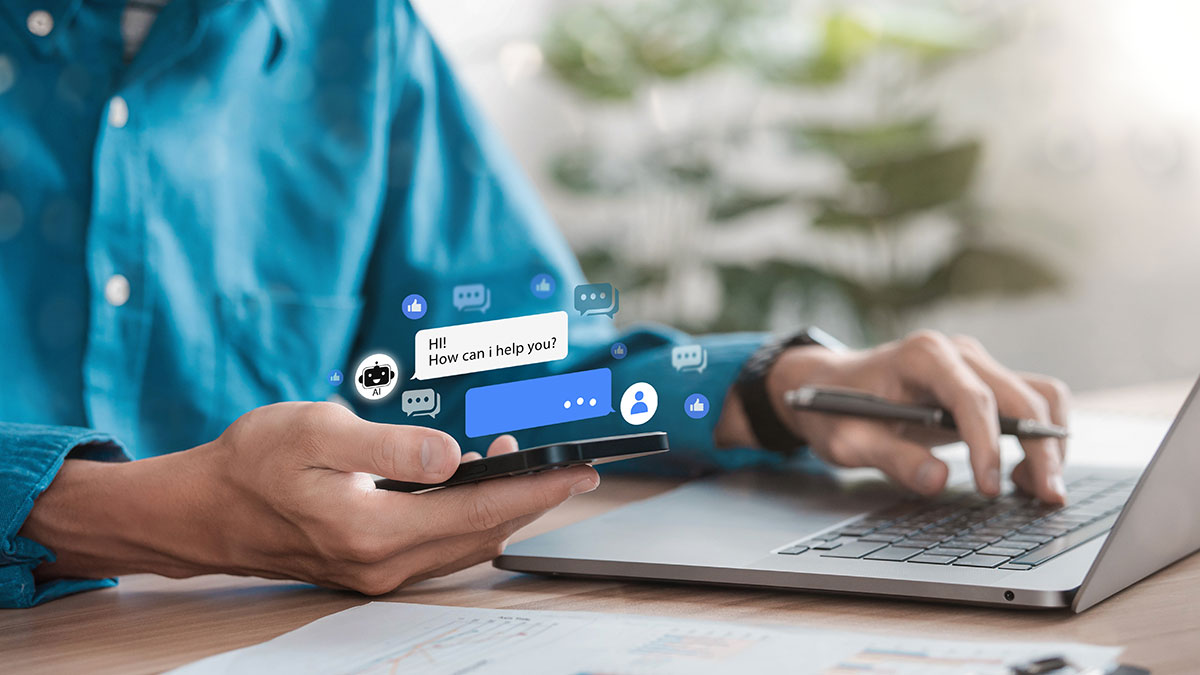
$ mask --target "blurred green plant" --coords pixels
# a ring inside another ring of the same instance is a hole
[[[873,98],[874,113],[866,120],[813,121],[798,112],[792,119],[757,122],[741,119],[725,127],[653,139],[632,154],[611,151],[599,143],[583,143],[561,150],[549,165],[556,184],[582,198],[614,201],[649,192],[678,192],[703,204],[708,227],[751,227],[757,215],[771,209],[791,209],[797,225],[826,235],[829,248],[868,250],[876,261],[865,271],[851,272],[818,255],[799,260],[773,253],[751,264],[709,256],[704,262],[718,277],[724,294],[717,314],[702,321],[680,320],[692,330],[741,330],[766,328],[772,303],[782,289],[809,305],[831,299],[850,310],[867,340],[887,339],[904,327],[904,318],[947,300],[1036,293],[1063,283],[1052,269],[1026,252],[990,243],[988,222],[970,194],[983,149],[979,138],[946,138],[932,110],[918,110],[903,96],[946,66],[984,47],[991,38],[988,28],[936,2],[877,3],[866,8],[837,2],[817,11],[789,0],[649,0],[618,2],[604,0],[569,4],[554,14],[542,46],[546,61],[559,80],[593,104],[635,108],[644,91],[716,73],[736,73],[765,89],[832,99],[850,90]],[[797,157],[819,157],[840,167],[840,184],[816,190],[797,186],[766,187],[725,168],[723,160],[768,134]],[[588,277],[614,281],[625,291],[654,291],[669,283],[664,261],[640,262],[603,243],[583,251],[580,258]],[[951,226],[949,245],[918,266],[903,258],[907,233],[932,213]],[[690,262],[704,253],[689,249]]]

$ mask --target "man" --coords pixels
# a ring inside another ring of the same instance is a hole
[[[410,425],[395,396],[373,405],[346,393],[365,420],[340,405],[318,402],[353,385],[332,386],[325,373],[381,350],[407,360],[416,330],[466,321],[449,300],[450,288],[467,282],[487,285],[497,318],[567,308],[570,289],[583,280],[574,258],[497,138],[473,111],[427,31],[407,3],[262,0],[172,0],[164,6],[108,0],[10,0],[0,5],[0,316],[0,527],[0,606],[21,607],[114,582],[110,577],[139,571],[181,577],[216,572],[296,579],[375,594],[492,558],[512,532],[600,479],[584,466],[415,496],[375,490],[368,474],[431,483],[447,478],[462,460],[463,394],[468,387],[584,368],[611,367],[615,392],[640,379],[654,383],[665,402],[653,422],[670,433],[676,465],[731,467],[779,456],[750,448],[805,446],[836,465],[877,466],[897,482],[925,495],[942,490],[948,469],[902,426],[787,412],[781,393],[802,383],[851,386],[899,399],[937,401],[959,421],[980,492],[1000,491],[997,413],[1065,422],[1063,386],[1042,376],[1019,376],[1000,366],[974,342],[925,332],[863,352],[836,353],[803,339],[767,344],[756,334],[693,337],[657,327],[616,336],[608,316],[573,317],[567,360],[432,381],[444,403],[434,429]],[[1041,500],[1062,502],[1061,444],[1031,441],[1013,479]],[[612,416],[519,433],[521,444],[633,431]],[[708,350],[708,367],[683,379],[670,367],[671,346],[694,343]],[[690,391],[706,392],[715,413],[694,421],[680,408]],[[428,298],[427,315],[411,320],[398,307],[409,293]],[[545,272],[558,282],[551,299],[530,294],[529,279]],[[491,441],[490,452],[512,452],[518,439],[504,435]],[[627,357],[614,361],[608,347],[618,338],[627,346]]]

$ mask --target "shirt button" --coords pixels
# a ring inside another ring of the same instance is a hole
[[[44,10],[35,10],[28,15],[27,20],[27,29],[34,35],[40,37],[46,37],[53,29],[54,23],[52,15],[48,12]]]
[[[127,102],[121,96],[115,96],[110,100],[108,112],[108,121],[111,126],[117,128],[122,128],[127,124],[129,117],[129,110]]]
[[[110,305],[117,307],[124,305],[129,299],[131,290],[129,282],[127,278],[120,274],[115,274],[106,281],[104,292],[105,298]]]

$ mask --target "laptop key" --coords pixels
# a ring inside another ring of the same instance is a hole
[[[1027,534],[1045,535],[1052,538],[1061,536],[1068,532],[1068,528],[1053,526],[1044,526],[1039,525],[1023,528],[1020,533]]]
[[[951,548],[964,548],[975,550],[987,547],[991,542],[966,538],[956,538],[943,542],[943,546]]]
[[[929,548],[938,544],[941,540],[937,539],[916,538],[907,538],[893,543],[897,546],[903,547],[924,548]]]
[[[1015,563],[1024,563],[1034,565],[1041,564],[1054,557],[1089,541],[1094,538],[1107,532],[1117,520],[1117,513],[1076,530],[1037,548],[1027,552],[1011,561]]]
[[[789,555],[797,555],[809,550],[809,546],[803,545],[794,545],[777,552],[778,554]]]
[[[887,547],[867,555],[865,559],[872,560],[903,561],[908,559],[923,552],[922,548],[887,546]]]
[[[1039,544],[1028,541],[1009,539],[1004,539],[994,544],[995,547],[998,547],[1010,549],[1016,549],[1023,552],[1037,547]]]
[[[993,545],[978,551],[979,554],[986,555],[992,555],[1008,557],[1010,558],[1024,553],[1025,549],[1004,548],[999,546]]]
[[[927,552],[918,555],[908,559],[907,562],[912,563],[934,564],[945,565],[952,563],[957,558],[953,556],[934,555]]]
[[[857,541],[853,538],[845,537],[841,537],[827,541],[817,541],[812,544],[812,548],[816,550],[831,550],[852,542]]]
[[[994,568],[1010,560],[1003,556],[983,555],[975,553],[957,560],[953,564],[957,566],[966,566],[988,568]]]
[[[998,569],[1005,570],[1028,570],[1033,568],[1033,565],[1023,564],[1006,563],[1006,564],[1000,566]]]
[[[859,558],[878,550],[886,547],[886,544],[880,542],[859,541],[845,544],[844,544],[833,550],[821,553],[822,557],[847,558]]]
[[[1041,535],[1036,535],[1021,533],[1017,533],[1006,538],[1004,541],[1019,542],[1030,542],[1035,546],[1043,544],[1052,540],[1052,537]]]
[[[945,547],[938,547],[927,550],[926,553],[937,556],[942,557],[948,556],[956,558],[971,554],[973,551],[969,549]]]

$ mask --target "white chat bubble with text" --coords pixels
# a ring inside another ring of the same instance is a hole
[[[433,328],[417,332],[415,338],[415,371],[411,379],[424,380],[564,359],[568,350],[568,314],[564,311]]]

